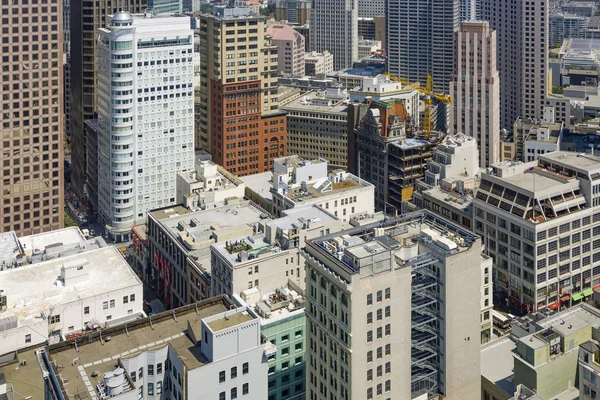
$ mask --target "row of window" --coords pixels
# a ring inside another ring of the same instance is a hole
[[[230,368],[230,379],[234,379],[237,378],[238,374],[238,370],[237,366],[235,366]],[[219,372],[219,383],[224,383],[226,380],[226,371],[224,370]],[[242,374],[245,375],[249,373],[249,363],[245,362],[247,363],[243,363],[242,368]]]
[[[234,387],[230,389],[230,399],[233,400],[238,398],[238,387]],[[242,395],[248,395],[249,393],[249,383],[244,383],[242,386]],[[227,398],[227,392],[223,391],[219,393],[219,400],[226,400]]]

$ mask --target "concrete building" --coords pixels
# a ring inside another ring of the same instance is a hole
[[[450,126],[453,132],[462,132],[477,139],[480,157],[479,165],[485,167],[500,161],[500,83],[496,63],[496,32],[489,29],[488,22],[477,21],[475,22],[461,22],[459,31],[455,35],[455,47],[454,72],[451,79],[450,94],[453,99]]]
[[[97,110],[97,70],[98,64],[96,59],[98,30],[106,26],[106,17],[121,11],[128,11],[132,13],[142,13],[147,6],[147,0],[81,0],[70,3],[70,40],[71,99],[70,130],[72,139],[71,146],[72,173],[71,180],[74,191],[81,200],[85,199],[86,193],[86,148],[85,121],[94,118],[94,114]]]
[[[164,13],[180,13],[183,11],[182,6],[182,0],[148,0],[148,10],[156,15]]]
[[[285,114],[278,110],[277,74],[278,64],[277,47],[272,44],[265,33],[266,17],[251,13],[247,7],[233,7],[215,6],[212,14],[202,14],[199,23],[201,48],[200,103],[199,135],[196,139],[196,147],[210,152],[213,161],[232,173],[239,176],[267,171],[272,168],[273,160],[286,154]]]
[[[176,203],[180,204],[193,210],[197,210],[219,206],[236,199],[243,199],[245,190],[245,185],[240,179],[229,173],[222,167],[210,161],[196,160],[195,167],[192,171],[185,171],[177,174],[177,194]]]
[[[321,53],[314,51],[305,54],[305,74],[310,76],[323,75],[330,73],[334,71],[333,56],[329,51],[326,50]]]
[[[324,1],[314,2],[310,18],[310,50],[320,52],[328,51],[333,54],[334,62],[334,70],[338,70],[350,68],[353,62],[358,59],[358,28],[357,23],[359,4],[359,0],[328,0]]]
[[[549,32],[550,36],[548,42],[549,48],[555,48],[557,44],[563,43],[565,39],[574,38],[584,38],[589,22],[589,18],[583,16],[563,13],[551,13],[549,19]]]
[[[432,137],[426,138],[418,132],[408,135],[406,131],[407,119],[408,114],[402,100],[398,99],[373,101],[367,106],[367,110],[354,132],[357,164],[357,175],[366,180],[375,183],[375,210],[388,213],[387,207],[391,206],[390,213],[403,212],[403,203],[411,199],[417,179],[422,178],[425,171],[426,162],[432,155],[432,149],[443,136],[440,132],[432,132]]]
[[[151,399],[155,396],[174,399],[189,393],[205,399],[232,398],[267,399],[267,358],[274,350],[274,346],[264,340],[260,332],[260,320],[254,317],[243,307],[236,308],[228,299],[218,297],[213,299],[137,321],[133,323],[89,335],[75,347],[71,341],[61,345],[49,346],[37,352],[37,358],[48,388],[45,400],[66,400],[65,381],[77,389],[80,396],[103,399],[109,397],[119,400],[136,398]],[[111,338],[111,345],[107,346],[106,336]]]
[[[538,51],[549,47],[548,25],[549,5],[547,1],[539,1],[531,2],[520,0],[481,0],[481,19],[489,22],[490,28],[496,31],[497,47],[497,68],[500,80],[500,128],[511,129],[515,121],[519,118],[541,119],[548,91],[548,51]]]
[[[120,12],[111,17],[107,27],[99,29],[98,50],[98,176],[106,179],[98,179],[98,198],[99,214],[106,225],[109,236],[118,241],[128,240],[133,225],[145,222],[146,214],[148,210],[175,204],[176,192],[176,176],[179,171],[192,169],[194,164],[194,113],[192,51],[193,34],[189,17],[167,15],[132,15],[127,12]],[[162,36],[161,40],[154,39],[159,31]]]
[[[290,156],[276,160],[273,171],[271,193],[273,201],[273,215],[281,216],[283,211],[305,205],[317,205],[346,223],[353,214],[364,212],[372,213],[374,209],[374,196],[375,186],[369,182],[349,173],[339,169],[329,173],[327,160],[304,160],[296,156]]]
[[[481,274],[480,255],[482,247],[479,238],[456,226],[425,211],[406,215],[328,235],[309,241],[303,254],[306,260],[307,288],[307,328],[308,332],[307,397],[360,398],[370,399],[379,396],[408,399],[414,394],[441,395],[448,399],[480,399],[481,378],[479,365],[480,333],[479,285],[464,285],[464,281],[479,282]],[[336,382],[328,380],[329,376],[338,376],[337,367],[342,375]],[[332,362],[320,363],[318,357],[326,357]]]
[[[481,7],[480,0],[459,0],[459,18],[460,22],[467,21],[479,21],[481,16]]]
[[[63,44],[63,2],[56,0],[49,4],[44,4],[39,7],[29,7],[25,1],[2,2],[0,6],[5,28],[0,35],[2,43],[2,92],[0,121],[3,139],[0,145],[0,157],[2,161],[2,182],[0,186],[0,195],[2,199],[2,214],[0,232],[16,231],[21,236],[64,227],[64,150]]]
[[[305,288],[305,270],[299,253],[304,247],[307,240],[332,232],[339,232],[343,222],[319,207],[307,206],[285,211],[281,218],[265,223],[263,228],[249,234],[230,235],[230,240],[216,242],[211,245],[211,296],[226,294],[230,296],[241,293],[247,289],[257,288],[266,293],[285,286],[290,281],[301,289]]]
[[[358,0],[358,18],[373,18],[377,16],[385,16],[385,0]]]
[[[155,292],[167,309],[195,302],[210,297],[211,269],[210,245],[218,242],[253,234],[259,225],[264,225],[269,216],[266,212],[248,202],[241,202],[237,200],[228,205],[194,212],[180,206],[169,208],[154,210],[148,214],[147,233],[151,258],[144,273],[144,280]]]
[[[272,291],[262,291],[256,288],[248,289],[237,295],[233,295],[233,301],[237,304],[248,307],[248,311],[261,320],[261,331],[268,341],[277,346],[277,350],[268,360],[268,400],[297,400],[305,398],[306,327],[304,290],[290,282],[285,286]]]
[[[417,208],[423,208],[450,220],[468,230],[473,230],[472,222],[473,218],[472,203],[473,195],[479,184],[478,174],[479,170],[478,162],[479,156],[475,139],[462,133],[452,136],[448,136],[434,148],[432,158],[427,161],[427,166],[423,178],[417,180],[412,202]]]
[[[266,33],[271,36],[271,40],[272,44],[278,47],[278,73],[287,74],[299,76],[304,76],[305,70],[305,48],[304,37],[290,26],[285,24],[272,24],[267,27]]]
[[[69,336],[108,325],[117,324],[143,316],[143,296],[142,283],[135,275],[116,247],[107,246],[98,248],[95,243],[89,243],[89,248],[82,253],[64,256],[59,258],[51,257],[46,261],[6,271],[0,271],[0,277],[4,309],[0,306],[0,354],[4,354],[50,341],[56,343]]]
[[[307,92],[297,99],[284,103],[280,103],[280,109],[287,112],[287,134],[288,152],[304,159],[326,159],[332,168],[338,168],[347,169],[348,163],[347,145],[348,141],[347,111],[348,105],[348,91],[337,88]]]
[[[286,21],[291,24],[303,26],[309,23],[311,10],[312,6],[312,2],[308,0],[277,0],[275,3],[275,17],[276,21]]]
[[[334,79],[344,88],[350,90],[362,85],[364,77],[375,77],[386,72],[386,59],[382,57],[374,57],[372,58],[368,58],[355,62],[351,68],[337,71],[327,74],[326,78]]]
[[[379,53],[380,54],[382,50],[382,44],[380,41],[372,40],[358,40],[358,58],[361,59],[366,57],[370,57]]]
[[[560,8],[563,13],[571,14],[589,18],[594,16],[598,9],[597,3],[593,2],[571,1],[561,4]]]
[[[391,0],[387,2],[386,19],[387,30],[385,48],[388,55],[388,73],[407,79],[412,82],[426,83],[428,73],[442,91],[448,93],[450,88],[450,78],[453,69],[454,51],[454,32],[458,29],[459,17],[459,2],[454,0],[445,0],[437,1],[434,8],[428,0]]]
[[[539,156],[538,160],[530,163],[505,162],[492,166],[494,172],[481,175],[481,183],[474,199],[474,232],[484,237],[485,252],[494,259],[495,289],[497,297],[511,306],[526,312],[548,308],[554,309],[581,301],[581,292],[589,291],[600,283],[600,253],[592,251],[592,246],[600,246],[600,240],[596,240],[600,232],[599,192],[594,178],[600,171],[600,157],[589,155],[559,151]]]
[[[555,113],[553,107],[544,107],[544,116],[542,120],[518,119],[513,126],[512,133],[507,133],[502,142],[502,146],[509,146],[512,148],[503,156],[503,160],[511,160],[528,162],[537,159],[533,156],[541,153],[532,150],[538,150],[546,152],[558,150],[560,147],[559,142],[559,138],[562,134],[564,127],[564,123],[560,122],[555,122]],[[538,136],[541,143],[538,147],[534,142],[538,142]],[[526,147],[526,141],[529,141],[529,147]],[[558,143],[559,147],[555,147]]]
[[[379,41],[383,44],[387,43],[386,42],[385,18],[382,14],[382,16],[375,16],[371,18],[358,18],[358,34],[359,40],[375,40]]]
[[[580,393],[577,383],[582,387],[586,382],[589,386],[591,378],[588,371],[588,380],[584,371],[591,366],[585,362],[585,355],[588,354],[588,362],[592,360],[589,349],[594,350],[593,343],[589,341],[598,334],[597,326],[600,316],[598,310],[586,304],[583,304],[555,314],[549,310],[538,312],[516,320],[512,324],[512,337],[500,339],[490,343],[481,349],[482,398],[494,397],[499,400],[510,399],[529,399],[533,400],[550,399],[587,399],[591,397],[584,397],[585,390]],[[522,394],[519,398],[516,393]]]
[[[598,393],[600,390],[600,383],[598,379],[600,376],[600,349],[599,342],[596,340],[592,339],[579,345],[578,369],[579,381],[579,389],[580,395],[579,399],[584,400],[590,400],[596,398]]]

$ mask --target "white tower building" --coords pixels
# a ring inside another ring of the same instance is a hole
[[[108,18],[107,29],[99,29],[98,58],[98,212],[106,223],[109,236],[117,240],[128,239],[132,225],[144,222],[147,210],[176,204],[176,172],[194,168],[194,142],[193,51],[193,36],[189,17],[165,15],[132,15],[127,12],[120,12]]]

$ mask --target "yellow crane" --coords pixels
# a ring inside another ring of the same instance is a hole
[[[435,98],[444,104],[448,104],[452,103],[452,97],[441,93],[434,92],[433,87],[433,81],[431,75],[428,74],[425,88],[419,85],[416,89],[422,94],[425,95],[424,99],[425,109],[422,126],[421,128],[428,139],[431,130],[431,111],[432,99]],[[403,78],[398,77],[389,73],[384,73],[384,75],[390,79],[401,83],[407,86],[413,85],[413,83]]]

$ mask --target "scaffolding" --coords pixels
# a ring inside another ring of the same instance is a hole
[[[411,389],[413,393],[425,390],[431,394],[437,393],[439,386],[439,361],[438,356],[440,352],[438,337],[439,337],[438,324],[439,317],[438,308],[439,296],[437,292],[438,283],[438,272],[435,264],[440,261],[430,253],[416,256],[407,262],[411,266],[412,282],[411,320],[412,324],[411,339]]]

